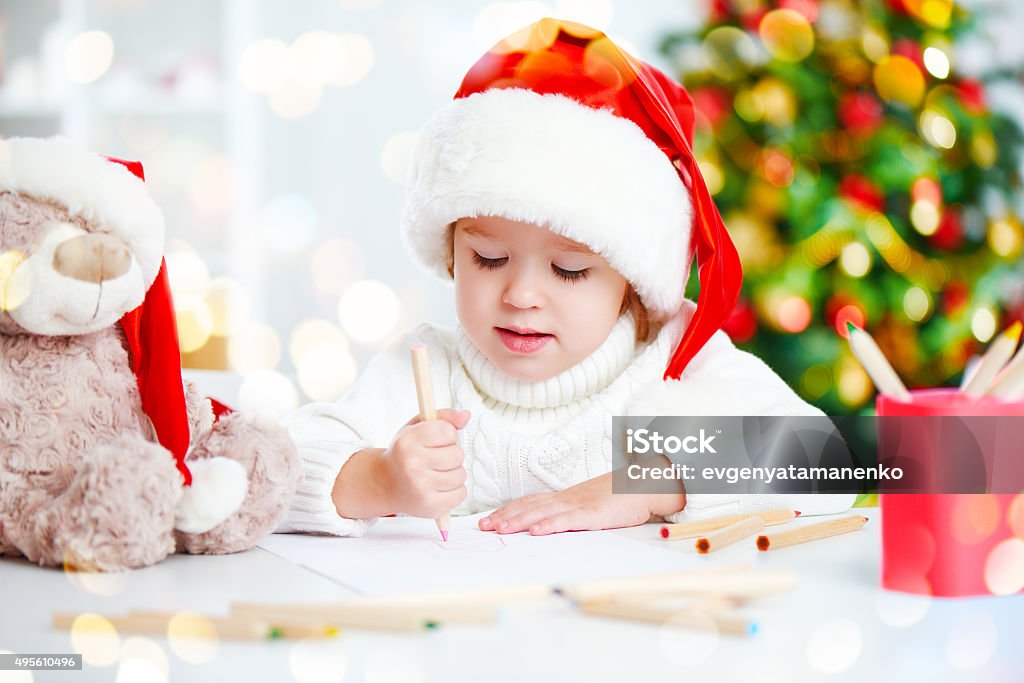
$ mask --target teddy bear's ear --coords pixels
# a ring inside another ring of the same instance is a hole
[[[142,271],[147,288],[159,272],[164,247],[165,227],[163,215],[145,187],[141,163],[109,159],[95,154],[68,139],[55,137],[47,139],[27,138],[11,138],[0,142],[0,190],[22,193],[62,205],[73,216],[79,216],[120,238],[129,246]]]

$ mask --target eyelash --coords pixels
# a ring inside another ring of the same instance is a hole
[[[584,269],[576,271],[563,269],[552,264],[552,270],[556,277],[568,283],[576,283],[586,279],[590,274],[590,269]],[[472,261],[479,267],[488,270],[493,270],[499,268],[507,262],[507,257],[492,259],[483,257],[479,253],[473,252]]]

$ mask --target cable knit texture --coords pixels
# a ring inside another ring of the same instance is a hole
[[[467,499],[452,512],[461,515],[486,511],[531,493],[560,490],[611,471],[611,417],[615,415],[690,414],[719,415],[821,415],[820,411],[805,403],[762,361],[735,348],[724,333],[718,332],[693,360],[670,392],[671,404],[658,401],[665,366],[691,315],[694,305],[688,301],[681,314],[664,323],[651,342],[636,345],[633,319],[623,315],[600,347],[578,364],[542,382],[521,382],[502,375],[459,327],[453,331],[422,324],[373,359],[350,392],[336,403],[310,403],[286,418],[285,424],[299,448],[304,471],[288,517],[278,530],[359,536],[375,521],[340,518],[330,495],[341,467],[354,452],[370,447],[386,447],[403,424],[417,413],[416,394],[408,350],[415,342],[427,345],[436,405],[471,410],[471,420],[460,433],[467,473]],[[719,497],[693,496],[681,518],[691,519],[705,507],[710,515],[733,503]]]

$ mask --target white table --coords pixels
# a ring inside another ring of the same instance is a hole
[[[796,571],[801,582],[796,592],[760,601],[748,611],[759,617],[760,633],[748,639],[582,616],[556,597],[546,604],[511,608],[495,626],[450,626],[412,635],[350,630],[332,641],[220,642],[215,656],[201,665],[182,661],[162,638],[122,640],[122,652],[154,651],[165,659],[168,677],[129,676],[128,667],[140,665],[129,657],[120,680],[118,662],[77,672],[35,672],[34,681],[340,681],[369,683],[487,681],[638,681],[691,680],[782,682],[820,680],[843,681],[1019,681],[1024,679],[1024,595],[998,598],[930,599],[887,592],[879,589],[879,511],[863,511],[873,520],[858,533],[761,554],[745,543],[721,550],[712,561],[723,565],[741,562]],[[121,614],[134,607],[225,613],[231,600],[292,601],[336,600],[350,594],[344,587],[260,549],[232,556],[175,556],[156,566],[120,575],[71,575],[10,560],[0,561],[0,596],[3,600],[0,649],[23,653],[71,653],[70,635],[49,628],[50,614],[56,610]],[[651,544],[668,545],[654,538],[656,526],[610,531]],[[680,542],[671,552],[692,552],[688,543]]]

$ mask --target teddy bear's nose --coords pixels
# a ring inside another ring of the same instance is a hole
[[[114,279],[128,272],[131,264],[131,253],[125,244],[119,239],[111,235],[99,233],[91,233],[63,241],[54,251],[53,266],[56,271],[68,277],[88,282],[97,283]]]

